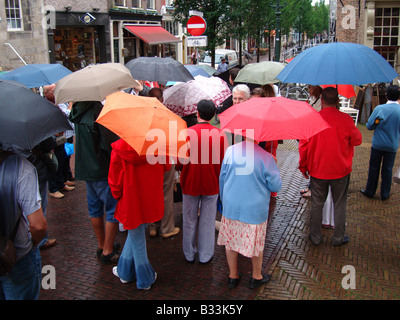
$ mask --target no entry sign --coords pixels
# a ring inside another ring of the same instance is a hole
[[[206,28],[206,21],[200,16],[193,16],[188,20],[187,25],[187,31],[193,36],[199,36],[203,34],[205,32]]]

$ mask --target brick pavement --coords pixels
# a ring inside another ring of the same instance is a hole
[[[171,239],[147,238],[149,259],[159,276],[150,291],[137,290],[135,283],[123,284],[111,273],[112,265],[103,265],[96,257],[97,242],[91,227],[87,212],[85,185],[79,180],[75,191],[67,193],[64,199],[57,200],[49,198],[48,223],[50,237],[57,237],[58,245],[42,252],[42,264],[55,266],[56,273],[56,289],[41,290],[40,300],[245,300],[296,299],[300,300],[323,299],[400,299],[399,243],[400,245],[399,185],[393,185],[390,199],[385,202],[375,199],[366,199],[359,192],[366,182],[371,136],[363,125],[358,125],[364,136],[364,144],[356,149],[352,177],[349,191],[347,228],[351,243],[341,247],[331,247],[330,242],[331,230],[324,230],[324,242],[318,247],[312,246],[308,240],[309,201],[301,198],[298,191],[308,183],[297,170],[298,154],[295,145],[286,143],[278,148],[278,163],[284,185],[276,201],[272,202],[264,254],[264,271],[272,275],[272,281],[258,290],[249,290],[246,285],[251,273],[251,260],[240,256],[239,267],[243,275],[241,283],[236,289],[230,290],[226,287],[228,270],[223,247],[217,246],[213,260],[209,264],[201,265],[197,262],[192,265],[185,263],[182,251],[182,233]],[[344,265],[353,265],[356,272],[356,289],[343,290],[341,283],[344,276],[341,272]],[[177,225],[182,226],[181,203],[176,203],[175,208]],[[122,245],[126,237],[125,233],[118,233],[117,239]],[[398,158],[395,166],[400,165]]]

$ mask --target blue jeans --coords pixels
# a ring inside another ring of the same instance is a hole
[[[391,188],[392,178],[392,170],[394,165],[396,153],[394,152],[383,151],[371,148],[371,152],[369,166],[368,179],[366,187],[366,192],[369,196],[373,197],[377,189],[380,170],[381,172],[381,198],[385,199],[389,197]]]
[[[148,259],[147,252],[145,232],[147,224],[143,224],[134,229],[128,230],[128,235],[123,249],[119,259],[117,271],[120,279],[130,282],[136,280],[137,288],[142,289],[150,287],[155,282],[155,272]]]
[[[107,180],[102,180],[100,181],[86,181],[87,191],[87,198],[89,214],[90,218],[96,218],[103,217],[105,209],[106,215],[106,222],[117,223],[119,222],[114,218],[114,212],[116,207],[117,201],[113,197]]]
[[[38,248],[36,247],[31,250],[27,255],[17,262],[11,272],[7,275],[0,277],[0,300],[38,300],[41,283],[41,256]]]

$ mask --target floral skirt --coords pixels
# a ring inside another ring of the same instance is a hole
[[[240,221],[226,218],[222,216],[217,243],[219,245],[224,245],[227,250],[232,250],[250,258],[254,256],[259,256],[260,252],[263,252],[265,243],[267,221],[258,225],[244,223]]]

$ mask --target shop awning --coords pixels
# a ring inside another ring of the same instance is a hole
[[[170,33],[166,30],[160,26],[150,26],[148,25],[144,26],[128,25],[124,25],[125,28],[133,34],[150,45],[181,42],[181,40]]]

